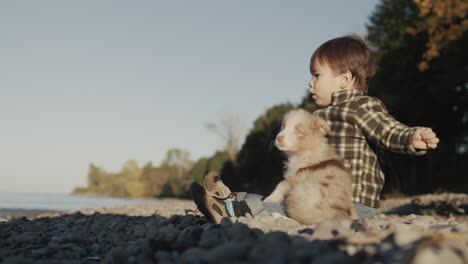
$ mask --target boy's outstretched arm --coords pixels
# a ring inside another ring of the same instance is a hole
[[[425,127],[421,127],[416,129],[413,133],[411,137],[411,142],[412,146],[416,149],[424,150],[431,149],[436,149],[439,142],[439,139],[436,134],[431,128]]]

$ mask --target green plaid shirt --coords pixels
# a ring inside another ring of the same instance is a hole
[[[423,155],[426,151],[415,151],[410,142],[410,138],[416,127],[411,128],[397,121],[390,115],[382,102],[378,98],[367,96],[356,89],[333,92],[330,106],[315,111],[314,113],[327,121],[331,128],[331,132],[328,138],[328,142],[345,161],[346,165],[352,170],[353,184],[353,201],[375,208],[379,208],[380,193],[384,184],[384,174],[381,168],[376,154],[371,147],[370,142],[380,147],[399,153],[406,153],[416,155]]]

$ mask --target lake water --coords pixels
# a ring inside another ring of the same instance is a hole
[[[13,215],[25,215],[42,212],[53,211],[73,211],[87,209],[94,209],[118,205],[149,203],[159,202],[155,199],[129,199],[105,197],[77,196],[78,195],[56,194],[27,193],[7,192],[0,192],[0,216]]]

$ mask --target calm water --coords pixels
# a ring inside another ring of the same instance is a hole
[[[130,204],[153,203],[158,202],[157,200],[145,199],[127,199],[103,197],[97,197],[81,196],[62,194],[50,194],[28,193],[4,192],[0,192],[0,215],[4,212],[11,212],[11,209],[32,210],[71,211],[80,210],[84,209],[93,208],[93,209],[111,206]]]

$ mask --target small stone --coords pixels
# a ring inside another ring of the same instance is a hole
[[[232,224],[232,222],[230,218],[226,217],[225,217],[221,219],[221,223],[220,224],[221,228],[226,229],[230,228]]]
[[[201,227],[204,231],[208,231],[214,228],[215,228],[216,225],[210,222],[210,223],[203,224]]]
[[[195,220],[195,216],[191,215],[185,215],[185,217],[184,215],[180,221],[180,225],[183,227],[191,225],[194,220]]]
[[[135,256],[129,256],[127,260],[127,263],[129,264],[133,264],[137,263],[137,260]]]
[[[156,237],[158,233],[160,228],[157,226],[153,226],[149,228],[149,229],[146,233],[146,238],[151,239],[155,238]]]
[[[176,223],[180,218],[180,216],[178,215],[173,215],[167,220],[171,223]]]
[[[134,256],[138,255],[138,254],[140,251],[140,247],[134,243],[132,244],[125,249],[125,251],[126,255],[130,256]]]
[[[421,228],[425,229],[429,228],[429,226],[437,222],[436,221],[432,216],[417,216],[417,217],[411,220],[411,224],[413,224],[421,227]]]
[[[101,252],[102,246],[99,244],[95,243],[91,245],[90,248],[90,253],[93,255],[99,255]]]
[[[280,245],[284,247],[288,245],[286,244],[289,244],[291,240],[289,236],[285,233],[283,232],[279,232],[275,231],[277,232],[272,232],[265,234],[263,238],[262,237],[262,242],[267,243],[265,244],[275,245],[279,246]],[[274,247],[272,248],[276,248],[278,247]]]
[[[146,230],[144,225],[136,225],[134,229],[134,233],[135,237],[140,238],[144,237],[146,234]]]
[[[156,238],[155,239],[156,241],[167,244],[172,243],[177,237],[180,231],[179,229],[175,228],[173,224],[169,224],[169,225],[162,227],[159,232]]]
[[[291,218],[287,217],[280,217],[276,219],[275,224],[280,226],[283,227],[299,226],[300,224],[295,220]]]
[[[250,234],[254,239],[258,239],[264,236],[264,234],[263,230],[256,228],[251,228],[250,230]]]
[[[328,240],[329,239],[341,238],[351,234],[351,222],[349,221],[334,221],[330,220],[328,221],[323,221],[318,224],[314,230],[312,237],[314,239]]]
[[[397,232],[415,231],[424,231],[422,230],[424,229],[419,226],[409,224],[399,223],[392,223],[390,227],[391,228]]]
[[[379,223],[383,223],[381,224],[387,226],[388,224],[385,220],[379,219],[372,219],[374,220],[368,219],[360,219],[351,222],[350,227],[351,230],[357,233],[362,233],[366,232],[371,233],[376,233],[381,231],[381,227],[380,227]]]
[[[47,248],[41,248],[39,249],[35,249],[31,251],[31,255],[34,257],[42,257],[48,255],[49,251]]]
[[[312,235],[314,231],[313,229],[309,228],[304,228],[306,229],[299,230],[298,233],[301,234],[305,234]]]
[[[429,227],[429,230],[439,231],[444,230],[450,230],[454,227],[452,225],[444,224],[440,224],[436,225],[433,225]]]
[[[248,224],[249,219],[248,221],[247,217],[243,216],[242,216],[238,218],[237,221],[237,222],[245,224]]]
[[[446,220],[449,224],[455,224],[453,223],[457,222],[455,217],[452,216],[450,217]]]
[[[167,251],[162,251],[163,250],[159,251],[158,250],[155,254],[154,252],[154,257],[157,261],[157,263],[161,263],[166,262],[172,263],[172,255],[171,253]]]
[[[251,215],[253,214],[247,213],[246,212],[245,217],[249,220],[251,220],[255,218]]]
[[[25,243],[32,242],[37,239],[37,235],[30,233],[23,233],[25,234],[21,234],[17,236],[16,235],[15,241],[16,239],[16,243]]]
[[[455,252],[452,248],[445,246],[441,246],[440,249],[431,248],[427,248],[419,252],[415,257],[412,263],[415,264],[436,264],[440,263],[461,264],[465,263],[461,256]]]
[[[314,258],[314,263],[322,263],[326,264],[339,263],[350,263],[351,261],[351,257],[340,251],[335,251],[337,252],[331,252],[328,254],[322,254]]]
[[[201,235],[199,242],[199,246],[205,248],[212,248],[218,245],[222,242],[221,239],[220,234],[218,230],[208,230],[210,231],[203,232]]]
[[[271,230],[271,226],[269,226],[265,224],[260,222],[256,219],[251,219],[253,220],[249,220],[248,225],[250,228],[254,229],[254,228],[262,230],[263,232],[267,232]]]
[[[204,258],[205,262],[215,263],[219,262],[219,263],[231,261],[238,260],[242,259],[247,250],[248,245],[244,244],[235,242],[228,242],[223,244],[208,251]]]
[[[87,218],[83,217],[81,218],[80,218],[73,223],[76,225],[83,225],[87,224],[88,220]]]
[[[256,218],[260,223],[264,225],[273,226],[275,223],[275,219],[276,221],[275,217],[274,217],[270,215],[266,215],[261,217]]]
[[[388,216],[382,213],[381,213],[376,215],[378,217],[376,218],[385,219],[388,218],[386,217]]]
[[[197,245],[201,235],[203,233],[203,229],[197,226],[189,226],[186,228],[181,232],[179,234],[173,246],[175,248],[181,250]]]
[[[414,242],[422,237],[420,232],[413,230],[409,229],[411,230],[402,231],[398,231],[394,233],[394,239],[396,244],[400,246],[404,246],[413,242]]]
[[[464,223],[460,223],[460,224],[455,225],[453,229],[455,230],[453,231],[460,232],[468,232],[468,225]]]
[[[207,253],[207,251],[200,248],[189,248],[182,254],[180,258],[179,263],[185,263],[189,264],[198,263],[202,263],[202,259],[206,257],[205,256]]]
[[[412,214],[404,216],[401,218],[405,221],[410,221],[416,218],[417,216],[415,214]]]
[[[355,255],[358,251],[358,247],[355,245],[346,245],[345,249],[347,254],[351,256]]]

